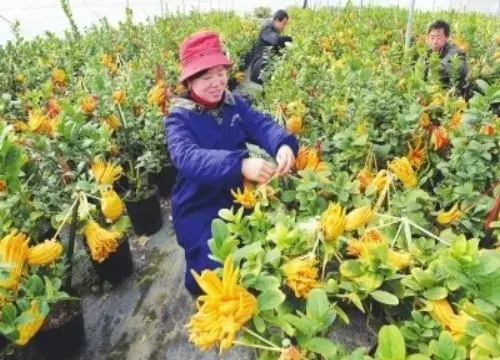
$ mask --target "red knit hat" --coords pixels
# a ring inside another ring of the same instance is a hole
[[[222,49],[219,37],[217,33],[210,31],[200,31],[190,36],[184,40],[180,47],[180,61],[182,70],[181,73],[180,82],[184,81],[190,77],[202,71],[218,66],[230,67],[232,63],[225,55]]]

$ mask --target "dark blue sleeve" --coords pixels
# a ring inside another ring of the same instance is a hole
[[[179,115],[171,114],[165,118],[165,139],[168,150],[173,163],[181,175],[195,182],[219,188],[232,188],[240,185],[242,178],[242,160],[248,156],[248,150],[242,150],[232,151],[201,148],[186,123]]]
[[[237,103],[242,119],[242,124],[245,131],[251,141],[262,148],[272,156],[275,157],[277,152],[282,145],[286,145],[290,146],[296,156],[298,152],[299,145],[297,139],[284,128],[276,123],[271,117],[261,112],[254,109],[243,100],[237,97]]]

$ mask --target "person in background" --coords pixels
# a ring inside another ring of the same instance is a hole
[[[260,183],[265,183],[275,176],[285,175],[293,166],[298,149],[298,140],[267,115],[253,109],[241,98],[234,95],[226,89],[227,79],[227,69],[233,64],[223,53],[218,35],[210,31],[201,31],[190,36],[180,45],[181,81],[188,90],[183,96],[173,99],[170,112],[165,118],[165,143],[173,163],[179,172],[171,196],[173,223],[179,245],[184,249],[186,262],[185,285],[194,296],[201,293],[190,270],[200,273],[205,269],[214,269],[220,265],[216,262],[210,259],[208,241],[211,237],[211,223],[218,215],[219,210],[234,206],[230,190],[242,186],[244,179]],[[245,143],[255,143],[276,159],[276,166],[260,158],[251,157]]]
[[[440,66],[439,73],[442,84],[446,86],[451,86],[452,79],[451,78],[452,59],[455,55],[459,58],[458,77],[458,86],[459,93],[463,95],[466,89],[466,79],[468,72],[465,53],[461,50],[448,42],[450,34],[450,27],[448,23],[442,20],[437,20],[429,26],[426,40],[429,51],[428,52],[428,56],[432,53],[438,53],[440,60]],[[428,62],[425,75],[427,79],[428,73]]]
[[[278,10],[274,15],[272,19],[268,19],[263,22],[259,35],[253,48],[253,53],[251,63],[251,68],[250,79],[251,81],[262,85],[261,72],[266,65],[270,55],[271,51],[277,52],[283,48],[286,42],[291,42],[294,40],[289,36],[281,36],[280,34],[283,32],[287,25],[289,20],[289,14],[284,10]]]

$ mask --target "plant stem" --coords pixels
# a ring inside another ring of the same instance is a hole
[[[77,204],[79,200],[79,195],[78,193],[77,197],[73,203],[70,208],[65,215],[65,216],[62,222],[54,235],[51,240],[54,240],[59,234],[62,229],[62,228],[68,220],[71,215],[74,208]]]
[[[321,282],[324,282],[325,273],[326,271],[326,266],[329,260],[329,257],[326,253],[325,256],[322,266]]]
[[[385,223],[379,226],[367,228],[366,230],[374,230],[384,228],[401,222],[401,220],[395,220],[397,221],[393,221],[386,223]]]
[[[235,345],[243,346],[253,348],[278,352],[282,352],[282,350],[281,348],[269,347],[260,345],[252,344],[248,344],[238,341],[234,340],[233,343]]]
[[[397,240],[402,229],[403,225],[402,221],[399,226],[397,232],[393,240],[391,246],[391,250],[394,247],[395,243]]]
[[[407,218],[405,218],[408,223],[427,235],[447,245],[450,245],[450,243],[443,239],[433,234],[427,230],[423,228]]]
[[[314,255],[315,253],[320,240],[320,237],[318,236],[316,236],[316,240],[312,251],[310,252]]]
[[[127,124],[125,120],[125,116],[124,116],[122,111],[121,106],[120,104],[117,104],[118,109],[119,113],[119,115],[123,124],[123,128],[126,129],[127,129]],[[128,138],[126,138],[127,143],[128,142]]]
[[[380,213],[376,213],[375,215],[382,217],[390,218],[396,220],[396,222],[402,221],[402,218],[400,217],[398,217],[386,214]]]
[[[78,214],[78,207],[74,205],[72,213],[72,219],[70,227],[70,232],[67,251],[68,271],[67,277],[65,282],[67,291],[71,291],[72,279],[72,275],[73,265],[72,261],[75,247],[76,231],[76,225]],[[79,203],[80,197],[77,197],[75,205]]]
[[[251,330],[246,327],[242,327],[243,330],[251,335],[255,337],[261,341],[271,346],[276,349],[279,349],[281,352],[281,348],[276,345],[270,341],[268,340],[267,340]]]

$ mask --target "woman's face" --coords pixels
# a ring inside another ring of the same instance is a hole
[[[197,95],[208,102],[215,103],[221,100],[225,90],[227,82],[227,74],[226,69],[222,66],[218,66],[208,70],[205,74],[191,81],[190,86],[195,93]]]

